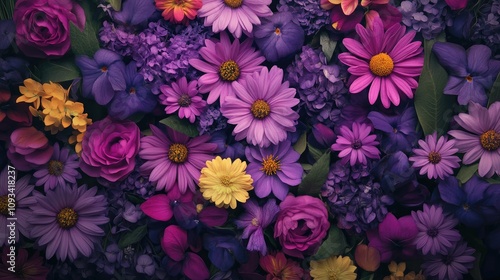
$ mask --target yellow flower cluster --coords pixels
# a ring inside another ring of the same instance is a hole
[[[406,263],[403,262],[398,264],[396,262],[392,261],[389,265],[389,270],[392,274],[389,276],[384,277],[383,280],[424,280],[426,279],[424,275],[420,272],[417,274],[413,271],[405,275],[404,271],[406,270]]]

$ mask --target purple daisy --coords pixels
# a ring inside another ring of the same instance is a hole
[[[500,175],[500,102],[495,102],[487,109],[476,103],[470,101],[469,106],[469,114],[461,113],[453,119],[468,132],[457,130],[452,130],[447,132],[456,139],[456,147],[461,153],[465,153],[463,159],[463,164],[471,164],[479,160],[478,174],[482,177],[490,177],[496,174]]]
[[[408,98],[413,98],[413,89],[417,89],[418,83],[414,77],[419,76],[423,66],[424,59],[423,54],[423,50],[419,41],[411,42],[417,32],[411,31],[405,34],[406,28],[405,26],[398,24],[393,25],[384,31],[383,21],[379,18],[375,18],[372,29],[364,28],[360,23],[356,27],[356,31],[360,38],[360,42],[350,38],[344,38],[343,43],[349,52],[339,54],[339,60],[343,63],[349,66],[348,72],[352,74],[349,91],[354,94],[358,93],[369,87],[368,97],[370,104],[374,104],[380,95],[381,102],[385,108],[389,108],[392,102],[397,107],[400,103],[400,92],[404,93]]]
[[[139,156],[146,161],[140,168],[141,173],[148,175],[150,181],[156,183],[156,191],[164,189],[167,193],[176,186],[183,195],[189,189],[194,194],[196,185],[201,174],[200,171],[205,165],[206,161],[214,158],[213,154],[217,147],[216,143],[210,143],[210,135],[205,135],[192,138],[165,126],[165,131],[155,126],[151,125],[152,136],[147,136],[142,138]]]
[[[272,192],[280,200],[284,200],[288,192],[290,186],[295,186],[301,183],[303,170],[302,166],[297,162],[301,155],[292,148],[290,141],[287,140],[277,145],[273,145],[267,148],[260,148],[253,146],[248,146],[245,152],[248,162],[247,173],[251,175],[254,182],[253,186],[256,194],[260,199],[266,197]]]
[[[260,25],[261,23],[259,17],[267,17],[273,14],[269,6],[272,1],[270,0],[204,0],[202,8],[198,12],[198,17],[205,17],[204,24],[206,26],[212,26],[213,33],[217,33],[228,29],[236,38],[240,38],[243,32],[251,37],[251,34],[253,30],[253,25]]]
[[[235,82],[239,82],[247,76],[263,68],[260,64],[266,60],[258,51],[251,47],[252,43],[252,39],[248,39],[241,43],[237,38],[232,44],[226,32],[220,33],[220,42],[213,40],[205,40],[205,46],[199,50],[199,54],[205,61],[198,59],[190,59],[189,62],[193,67],[205,73],[198,80],[200,93],[205,93],[210,92],[207,100],[208,104],[213,104],[220,96],[220,102],[222,105],[226,96],[234,96],[236,91],[232,86]],[[208,5],[204,2],[204,7]]]
[[[453,246],[453,243],[459,241],[461,237],[460,233],[454,227],[458,224],[458,220],[457,220],[451,216],[444,215],[442,207],[434,205],[430,206],[424,203],[423,207],[423,211],[412,211],[411,215],[415,221],[417,227],[419,231],[415,238],[415,244],[417,249],[421,250],[424,255],[430,254],[434,255],[438,253],[445,254],[447,253],[447,249]]]
[[[186,77],[182,77],[170,85],[164,85],[160,86],[160,90],[162,93],[159,97],[162,104],[166,106],[165,111],[168,114],[172,114],[178,111],[179,118],[186,118],[192,123],[194,123],[196,117],[201,115],[201,113],[206,106],[206,103],[198,93],[197,86],[197,81],[195,80],[188,83]]]
[[[102,236],[105,234],[103,229],[98,226],[108,223],[109,219],[106,217],[107,205],[107,199],[102,195],[96,195],[98,189],[95,187],[88,189],[84,184],[80,187],[57,188],[54,190],[50,190],[44,195],[38,192],[33,193],[37,203],[31,206],[32,213],[28,220],[31,225],[31,237],[35,239],[38,246],[46,246],[46,258],[48,259],[55,255],[57,259],[63,261],[67,259],[72,261],[76,259],[79,253],[86,257],[90,256],[94,248],[94,244],[100,241]]]
[[[420,149],[413,149],[414,156],[410,157],[409,160],[414,162],[413,165],[414,168],[420,168],[419,174],[422,175],[427,174],[428,179],[436,179],[438,178],[443,179],[454,173],[452,169],[460,167],[460,158],[454,154],[458,152],[458,150],[455,146],[455,140],[448,140],[446,136],[437,137],[437,133],[430,134],[425,137],[425,141],[419,140]]]
[[[270,69],[264,68],[247,77],[241,82],[234,82],[233,86],[236,91],[236,95],[227,97],[225,102],[221,107],[222,114],[228,119],[228,123],[236,125],[233,131],[236,140],[239,141],[245,138],[250,144],[262,147],[267,147],[272,144],[276,145],[281,142],[287,139],[287,132],[295,132],[296,121],[300,116],[291,108],[299,104],[299,99],[295,98],[296,90],[289,87],[288,81],[282,83],[283,77],[283,70],[275,66]]]
[[[475,251],[473,248],[467,247],[467,243],[463,242],[456,242],[452,247],[448,248],[444,254],[430,255],[426,255],[424,258],[425,261],[422,265],[424,273],[427,277],[434,277],[440,280],[450,279],[457,280],[462,280],[464,274],[466,274],[473,266],[475,259],[473,255]]]
[[[77,170],[79,166],[79,158],[77,154],[70,154],[70,149],[66,147],[60,148],[58,142],[54,146],[54,151],[51,158],[47,164],[33,174],[34,177],[37,178],[36,186],[44,186],[45,193],[46,192],[57,187],[64,187],[67,183],[74,184],[76,183],[76,179],[81,179],[81,174]]]
[[[345,126],[340,127],[340,134],[335,142],[331,147],[331,151],[339,151],[339,157],[342,158],[341,163],[345,165],[348,161],[352,167],[358,163],[360,163],[367,166],[367,158],[374,159],[379,159],[380,151],[376,147],[379,143],[376,139],[376,135],[371,134],[372,127],[362,123],[355,123],[352,124],[352,130]]]

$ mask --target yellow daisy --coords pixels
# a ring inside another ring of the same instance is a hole
[[[315,280],[356,280],[357,275],[354,271],[356,270],[356,266],[353,265],[353,261],[348,257],[337,256],[339,257],[333,256],[329,258],[316,261],[311,261],[310,264],[311,269],[310,274]]]
[[[245,203],[249,198],[248,190],[249,191],[253,189],[253,180],[249,174],[246,174],[247,163],[237,159],[233,163],[230,158],[222,159],[219,155],[215,159],[206,162],[206,166],[201,171],[201,175],[199,181],[199,186],[204,198],[213,202],[214,202],[217,207],[222,207],[236,209],[237,202]]]

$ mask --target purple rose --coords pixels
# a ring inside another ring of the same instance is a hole
[[[122,180],[126,177],[134,170],[135,164],[135,158],[138,152],[140,143],[140,130],[134,122],[130,121],[115,121],[108,117],[89,126],[83,138],[80,168],[88,175],[94,177],[102,177],[109,181],[114,182]]]
[[[283,252],[288,255],[300,258],[304,258],[304,254],[309,255],[315,254],[325,237],[330,226],[327,210],[324,204],[320,199],[306,195],[295,197],[292,195],[288,195],[279,206],[280,210],[275,224],[274,233],[274,237],[278,238],[283,248]]]
[[[54,57],[58,57],[63,55],[70,49],[70,21],[74,23],[79,29],[83,30],[85,26],[85,16],[83,8],[71,0],[19,0],[16,4],[14,11],[13,19],[16,24],[16,43],[23,53],[27,56],[39,58]]]
[[[21,171],[30,171],[47,163],[50,159],[53,152],[53,148],[49,143],[47,138],[44,134],[33,127],[25,127],[14,130],[10,136],[10,140],[8,144],[7,158],[11,161],[15,168]]]

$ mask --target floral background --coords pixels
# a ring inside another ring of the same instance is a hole
[[[0,5],[0,239],[1,250],[0,279],[328,279],[345,280],[500,279],[500,0],[103,0],[1,0]]]

